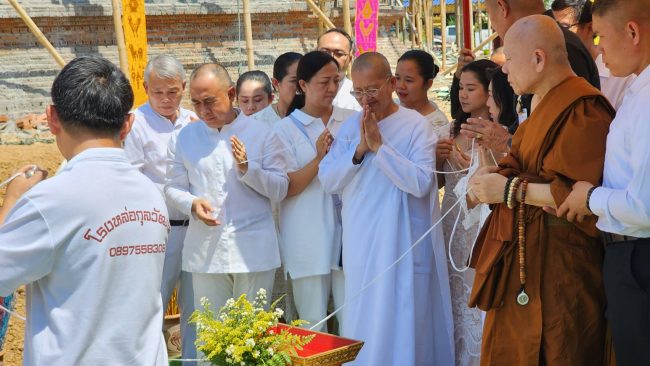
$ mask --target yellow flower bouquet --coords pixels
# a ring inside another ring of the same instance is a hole
[[[240,296],[237,300],[229,299],[216,316],[210,309],[210,304],[206,298],[201,299],[202,310],[195,311],[189,321],[197,324],[197,347],[213,365],[224,366],[244,366],[257,365],[280,366],[291,365],[291,357],[296,355],[297,350],[300,350],[313,339],[314,335],[298,335],[277,327],[279,318],[283,315],[283,311],[275,307],[277,301],[271,305],[272,310],[268,311],[264,309],[267,303],[267,297],[265,289],[260,289],[252,304],[247,300],[246,295]],[[305,321],[293,321],[292,325],[302,325]]]

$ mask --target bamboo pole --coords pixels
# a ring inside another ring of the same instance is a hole
[[[114,27],[115,34],[118,51],[120,67],[121,71],[130,78],[130,74],[128,62],[128,58],[123,27],[121,10],[119,0],[112,0],[112,12]]]
[[[332,22],[325,14],[313,1],[314,0],[305,0],[308,6],[315,14],[317,16],[324,21],[325,24],[328,29],[332,28],[336,28]]]
[[[352,36],[352,27],[351,23],[350,6],[350,1],[348,0],[343,0],[342,3],[343,10],[342,12],[344,29],[348,35]]]
[[[479,37],[479,42],[482,43],[483,41],[483,36],[482,32],[483,26],[483,19],[482,14],[483,14],[479,3],[478,8],[478,19]]]
[[[429,50],[433,50],[433,36],[432,23],[431,2],[428,0],[423,1],[424,6],[423,13],[425,17],[425,25],[426,43]]]
[[[412,18],[411,27],[411,48],[414,49],[416,48],[416,40],[417,24],[415,10],[415,4],[416,0],[412,0],[410,4]]]
[[[483,47],[491,42],[496,38],[498,37],[498,36],[497,32],[493,33],[470,52],[475,53],[482,49]],[[456,63],[448,69],[444,70],[442,74],[443,76],[448,74],[456,69],[458,65],[458,63]]]
[[[320,35],[324,33],[325,29],[325,25],[322,19],[319,18],[318,25],[318,35]],[[319,0],[319,4],[318,2],[319,7],[323,12],[324,8],[324,0]]]
[[[247,59],[248,67],[249,71],[255,69],[254,52],[253,46],[252,31],[251,17],[250,10],[250,5],[249,0],[243,0],[243,7],[245,30],[245,35],[247,54]]]
[[[64,60],[52,45],[47,39],[38,27],[24,9],[18,4],[16,0],[8,0],[22,19],[29,29],[37,39],[37,40],[50,54],[54,59],[59,66],[61,67],[65,66],[66,62]]]
[[[441,31],[442,51],[441,70],[445,70],[446,65],[447,47],[447,34],[446,30],[447,24],[446,18],[447,18],[446,4],[446,0],[441,0],[440,4],[441,8]]]

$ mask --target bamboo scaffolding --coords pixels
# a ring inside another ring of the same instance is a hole
[[[11,5],[12,5],[23,21],[36,38],[39,43],[47,50],[54,59],[59,66],[61,67],[65,66],[66,62],[47,39],[42,32],[27,13],[22,7],[16,0],[8,0]]]
[[[344,30],[351,36],[353,36],[352,33],[351,17],[350,12],[350,1],[348,0],[343,0],[342,3],[343,11],[342,11]]]
[[[475,53],[482,49],[483,47],[491,42],[496,38],[498,37],[498,33],[493,33],[487,38],[472,50],[472,53]],[[443,76],[448,74],[456,69],[458,65],[458,63],[456,63],[448,69],[444,70],[442,74]]]
[[[313,1],[314,0],[305,0],[308,6],[312,11],[317,16],[321,19],[322,19],[328,29],[332,28],[336,28],[332,22],[325,14]]]
[[[247,56],[248,70],[250,71],[255,69],[254,52],[252,36],[252,26],[249,0],[243,0],[244,26],[245,24],[245,38],[246,42]]]
[[[112,14],[115,34],[118,51],[120,67],[121,71],[130,79],[130,74],[124,33],[123,28],[121,9],[120,7],[119,0],[112,0]]]

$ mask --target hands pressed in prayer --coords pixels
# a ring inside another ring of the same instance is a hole
[[[318,138],[316,142],[317,158],[320,162],[324,158],[329,151],[331,146],[333,142],[333,138],[329,130],[325,129]]]
[[[503,202],[503,193],[508,179],[497,172],[499,168],[495,166],[488,166],[479,169],[470,179],[469,182],[471,190],[471,194],[479,200],[482,203],[490,204]]]
[[[376,153],[383,143],[381,135],[379,131],[378,122],[374,113],[370,111],[369,107],[365,106],[362,117],[360,121],[360,141],[355,152],[354,159],[358,162],[362,160],[366,152],[371,151]]]
[[[465,153],[460,149],[459,145],[455,145],[455,150],[451,152],[453,156],[455,161],[460,169],[461,170],[466,169],[470,166],[471,162],[471,157]]]
[[[216,226],[221,224],[212,214],[216,211],[212,206],[208,200],[202,198],[198,198],[193,200],[192,205],[192,211],[196,216],[196,217],[209,226]]]
[[[374,113],[370,111],[369,107],[366,106],[364,109],[364,113],[362,119],[363,131],[368,148],[372,151],[376,153],[383,143],[381,134],[380,133],[377,119]]]
[[[583,221],[584,217],[593,215],[587,207],[587,197],[589,190],[594,186],[591,183],[583,181],[578,181],[573,186],[573,190],[557,210],[555,214],[559,217],[565,217],[570,223],[577,219],[578,223]],[[550,212],[550,211],[545,209],[545,211]]]
[[[232,147],[232,151],[233,155],[237,163],[237,168],[242,174],[246,174],[248,167],[248,161],[244,144],[236,136],[232,136],[230,139]]]
[[[500,124],[486,119],[468,118],[466,123],[462,124],[460,134],[471,139],[476,138],[476,142],[482,146],[491,150],[497,153],[507,153],[509,150],[508,141],[511,136],[507,130]]]

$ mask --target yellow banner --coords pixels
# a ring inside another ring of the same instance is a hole
[[[127,51],[131,84],[134,92],[134,108],[142,104],[148,99],[143,85],[144,79],[144,71],[147,61],[147,37],[144,0],[122,0],[122,18],[125,41]]]

